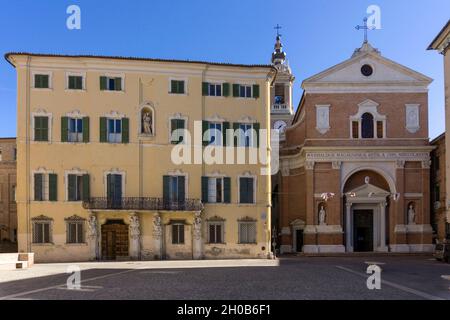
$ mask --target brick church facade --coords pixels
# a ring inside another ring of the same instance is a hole
[[[280,153],[280,171],[273,186],[278,192],[276,212],[279,212],[277,231],[281,253],[294,252],[319,253],[350,252],[428,252],[433,250],[430,220],[430,148],[428,134],[428,87],[432,79],[383,57],[380,52],[365,41],[360,49],[355,50],[351,58],[304,81],[302,85],[304,92],[291,126],[286,129],[286,142]]]

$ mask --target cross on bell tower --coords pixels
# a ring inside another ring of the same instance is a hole
[[[367,26],[367,22],[368,20],[366,16],[363,20],[363,25],[357,25],[355,28],[358,30],[364,30],[364,43],[368,43],[368,32],[369,30],[373,30],[375,28]]]
[[[277,30],[276,42],[275,45],[275,50],[272,55],[272,63],[275,65],[283,64],[285,62],[286,58],[286,54],[283,50],[283,46],[281,42],[281,35],[279,31],[282,28],[278,23],[277,26],[273,28]]]
[[[277,36],[280,37],[281,35],[279,32],[280,29],[282,29],[281,25],[280,27],[279,24],[277,24],[276,27],[273,28],[277,30]]]

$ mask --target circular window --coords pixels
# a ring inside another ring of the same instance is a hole
[[[362,74],[367,77],[371,76],[373,73],[373,69],[370,65],[366,64],[362,66],[361,71]]]

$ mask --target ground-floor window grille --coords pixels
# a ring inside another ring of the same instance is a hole
[[[51,243],[50,230],[51,223],[50,221],[47,221],[43,222],[34,222],[33,225],[33,243],[38,244],[42,244]]]
[[[224,226],[223,222],[209,222],[208,225],[208,242],[212,244],[217,244],[224,243]]]
[[[239,243],[244,244],[252,244],[256,243],[256,222],[247,222],[249,221],[244,222],[240,221],[242,222],[239,222]]]
[[[67,243],[72,244],[77,244],[84,243],[84,222],[80,221],[68,221],[67,224]]]
[[[185,225],[180,223],[176,223],[172,225],[172,244],[184,244],[185,241],[184,238]]]

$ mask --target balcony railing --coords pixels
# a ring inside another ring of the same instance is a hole
[[[179,201],[170,201],[166,199],[160,198],[129,197],[125,198],[115,199],[104,197],[97,197],[95,198],[90,198],[83,202],[83,208],[90,210],[134,210],[157,211],[155,210],[164,211],[199,211],[203,210],[203,205],[201,201],[197,199],[187,199]]]
[[[273,104],[272,107],[272,112],[276,113],[278,112],[283,113],[287,111],[288,110],[288,106],[285,102],[284,104]]]

